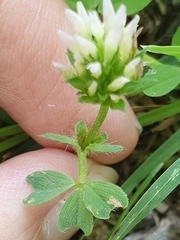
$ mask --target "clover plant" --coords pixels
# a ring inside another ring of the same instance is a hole
[[[113,109],[121,111],[125,111],[125,105],[122,96],[142,92],[148,95],[159,95],[154,90],[157,82],[161,89],[160,94],[171,90],[171,87],[161,87],[163,85],[156,73],[160,67],[157,65],[154,72],[148,70],[147,66],[151,61],[144,61],[143,58],[146,53],[146,46],[141,52],[137,50],[137,38],[143,28],[137,26],[141,17],[135,15],[131,21],[127,23],[126,5],[121,4],[116,12],[110,0],[102,0],[102,16],[95,10],[87,11],[81,1],[76,3],[77,12],[69,9],[65,10],[65,15],[73,27],[75,32],[74,36],[70,36],[58,29],[58,35],[67,47],[67,54],[70,62],[73,68],[69,68],[59,63],[54,62],[53,64],[60,72],[64,76],[65,82],[77,89],[78,101],[84,103],[98,104],[100,106],[98,114],[90,129],[83,120],[75,124],[75,133],[73,138],[53,133],[44,133],[40,137],[52,140],[73,146],[76,152],[78,159],[78,179],[75,181],[71,178],[59,172],[47,170],[35,172],[27,176],[26,181],[35,190],[22,202],[28,206],[32,206],[44,203],[71,189],[71,194],[66,200],[59,214],[58,227],[59,231],[63,232],[67,229],[77,226],[84,231],[85,235],[89,235],[93,227],[93,217],[101,219],[109,219],[111,211],[115,208],[126,208],[128,205],[128,199],[126,193],[118,186],[111,183],[100,181],[87,181],[87,157],[90,152],[96,152],[115,153],[123,151],[123,147],[106,143],[108,138],[106,133],[99,133],[100,128],[106,117],[109,109]],[[173,82],[173,89],[177,82],[177,78]]]

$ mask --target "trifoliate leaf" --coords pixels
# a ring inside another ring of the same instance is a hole
[[[118,207],[122,208],[126,208],[128,204],[128,199],[126,195],[120,187],[111,183],[100,181],[91,181],[89,182],[88,182],[82,187],[83,191],[83,200],[86,207],[94,216],[100,219],[107,219],[110,217],[110,213],[114,208]]]
[[[62,135],[50,133],[45,133],[47,134],[41,134],[40,137],[56,141],[67,144],[71,145],[76,146],[78,145],[76,141],[72,138]]]
[[[111,151],[111,153],[116,152],[120,152],[124,149],[122,148],[124,147],[116,145],[100,144],[89,144],[87,148],[85,149],[89,151],[102,152],[110,153]]]
[[[26,177],[26,182],[30,185],[31,185],[34,190],[34,192],[30,194],[27,198],[23,200],[24,205],[31,206],[38,205],[42,203],[46,202],[54,198],[60,194],[66,191],[75,185],[75,183],[72,178],[66,175],[59,172],[47,170],[48,171],[38,171],[31,174]]]
[[[66,200],[61,210],[59,217],[58,224],[58,228],[60,232],[64,232],[65,230],[73,227],[77,227],[81,229],[86,234],[84,235],[88,235],[91,233],[93,226],[93,216],[91,212],[86,208],[84,204],[83,199],[82,189],[76,189],[71,194]]]

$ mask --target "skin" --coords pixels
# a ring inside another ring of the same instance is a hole
[[[76,180],[77,176],[77,160],[75,155],[71,149],[64,151],[66,146],[38,137],[39,134],[49,132],[73,136],[74,126],[78,121],[83,119],[90,127],[98,112],[99,106],[93,106],[86,104],[81,104],[77,102],[76,90],[64,83],[62,78],[57,70],[52,65],[52,60],[63,64],[67,64],[66,51],[65,47],[57,37],[57,29],[61,29],[67,33],[71,33],[72,31],[64,16],[64,10],[66,7],[62,0],[16,0],[12,1],[0,0],[0,47],[1,51],[0,66],[0,107],[4,109],[24,130],[40,144],[44,147],[44,149],[20,155],[13,158],[0,165],[0,233],[1,239],[8,240],[14,239],[23,240],[68,239],[77,229],[73,229],[62,234],[57,231],[56,227],[52,227],[50,232],[44,227],[47,219],[56,220],[57,217],[54,211],[56,205],[60,209],[62,205],[60,200],[65,198],[65,196],[60,196],[53,200],[40,206],[32,207],[27,207],[22,204],[22,199],[28,196],[33,191],[25,182],[26,176],[34,171],[49,169],[59,171],[69,175]],[[115,171],[110,168],[103,165],[117,162],[124,159],[134,148],[138,139],[138,132],[136,119],[129,105],[127,104],[125,113],[110,110],[106,119],[101,129],[101,132],[106,131],[109,137],[109,142],[121,145],[125,148],[122,153],[113,155],[96,154],[91,156],[88,165],[88,171],[89,179],[100,179],[112,182],[116,182],[117,178]]]

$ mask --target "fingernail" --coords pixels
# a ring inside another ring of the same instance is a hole
[[[69,229],[64,233],[59,232],[58,227],[58,220],[60,211],[65,201],[63,199],[65,199],[68,197],[64,195],[63,198],[62,200],[61,200],[55,205],[44,219],[42,225],[42,230],[43,240],[59,240],[59,239],[63,240],[67,240],[79,229],[75,228]]]
[[[112,183],[116,183],[117,182],[119,177],[116,171],[112,168],[107,166],[97,165],[92,165],[90,171],[88,175],[88,180],[100,180],[107,181]]]
[[[140,136],[141,132],[142,134],[143,129],[140,123],[136,117],[134,124]]]

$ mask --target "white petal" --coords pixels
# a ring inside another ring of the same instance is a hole
[[[86,69],[90,71],[92,76],[95,78],[97,78],[101,75],[102,71],[101,64],[98,62],[92,62],[94,63],[89,63],[86,67]]]
[[[88,30],[85,22],[83,18],[73,11],[68,9],[66,9],[65,13],[67,18],[72,25],[73,25],[75,32],[82,36],[83,37],[90,38],[90,34],[89,29]]]
[[[58,35],[60,38],[71,52],[73,52],[77,51],[78,47],[77,43],[76,42],[73,37],[70,36],[64,33],[63,31],[59,30],[58,31]]]
[[[136,15],[128,24],[126,27],[126,30],[129,34],[131,36],[135,33],[138,25],[138,23],[140,19],[139,15]]]
[[[115,16],[115,12],[112,4],[110,0],[103,0],[103,23],[104,21],[106,31],[110,31],[109,30],[111,27],[113,23],[113,20]]]
[[[136,68],[141,61],[141,59],[142,58],[139,57],[135,58],[127,64],[124,70],[124,76],[131,79],[135,77],[137,70]]]
[[[85,69],[83,64],[84,60],[81,55],[77,52],[76,53],[75,52],[73,56],[75,61],[74,63],[74,67],[78,76],[80,76],[84,74],[85,73]]]
[[[118,49],[119,45],[120,37],[121,39],[122,29],[118,27],[120,26],[117,26],[117,25],[112,28],[111,29],[107,35],[104,42],[104,63],[106,64],[111,61],[114,55]]]
[[[110,84],[109,83],[108,89],[111,91],[115,91],[120,89],[128,82],[130,82],[130,80],[122,76],[120,77],[119,77],[116,79]]]
[[[86,10],[83,5],[82,2],[77,2],[77,12],[78,14],[83,20],[89,33],[90,33],[90,24],[89,17],[86,11]]]
[[[90,54],[95,60],[97,57],[97,48],[94,43],[81,37],[77,36],[76,39],[77,41],[80,46],[80,51],[83,57],[89,57]]]
[[[97,85],[98,85],[96,81],[93,81],[89,88],[88,87],[88,92],[89,96],[92,96],[96,93],[97,89]]]
[[[99,43],[100,44],[102,44],[104,33],[105,33],[103,25],[97,13],[97,12],[94,11],[89,13],[90,26],[92,35],[94,36]]]
[[[113,102],[117,103],[120,99],[121,97],[115,94],[110,94],[110,98]]]
[[[126,23],[126,7],[125,5],[121,5],[117,11],[115,17],[114,16],[114,20],[113,24],[120,24],[124,27]]]
[[[140,18],[139,17],[137,14],[132,21],[128,24],[124,30],[124,32],[122,40],[120,44],[120,52],[121,60],[124,62],[127,58],[128,60],[130,53],[131,55],[131,51],[133,46],[133,41],[132,39],[133,35],[136,31],[138,25],[136,24],[138,23]]]
[[[89,22],[89,18],[85,8],[84,7],[82,3],[83,2],[77,2],[77,12],[80,17],[87,23]]]
[[[77,52],[75,52],[73,56],[75,61],[77,61],[83,63],[84,61],[81,55]]]

